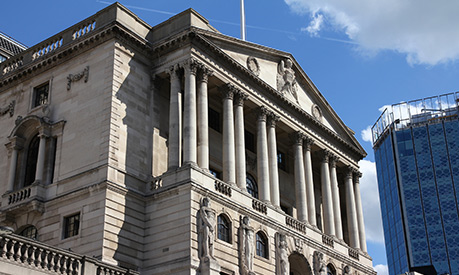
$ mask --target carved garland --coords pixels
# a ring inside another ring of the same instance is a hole
[[[71,84],[72,82],[76,82],[80,80],[84,77],[84,80],[85,84],[88,80],[89,72],[89,66],[86,66],[83,71],[77,74],[73,75],[74,74],[69,74],[67,78],[68,82],[67,83],[67,90],[69,91],[71,88]]]
[[[11,101],[6,107],[2,108],[0,108],[0,115],[2,116],[6,114],[6,113],[10,113],[9,114],[11,118],[14,114],[15,102],[15,100]]]

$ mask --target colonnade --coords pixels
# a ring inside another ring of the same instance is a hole
[[[208,78],[213,74],[210,70],[192,58],[178,66],[174,66],[169,69],[170,81],[169,146],[168,161],[169,169],[176,169],[181,163],[195,165],[203,169],[209,169],[208,106]],[[244,115],[243,111],[244,101],[248,98],[247,94],[228,82],[219,88],[222,96],[223,116],[222,148],[223,180],[231,185],[236,185],[242,190],[246,191],[246,161],[244,141]],[[276,132],[276,123],[279,119],[278,115],[262,106],[257,109],[257,177],[260,200],[276,208],[280,208],[280,200]],[[312,139],[302,132],[295,132],[291,135],[293,142],[295,191],[296,197],[297,219],[317,228],[315,195],[314,188],[311,147],[314,143]],[[343,234],[336,164],[340,159],[324,148],[320,153],[321,159],[320,167],[323,214],[322,215],[324,233],[342,240]],[[354,168],[349,168],[345,180],[346,208],[349,239],[349,245],[366,251],[365,237],[358,179],[360,174]],[[179,73],[182,66],[184,73],[184,88],[183,123],[181,119],[182,104]],[[183,160],[179,159],[183,150]],[[181,143],[183,139],[183,149]]]

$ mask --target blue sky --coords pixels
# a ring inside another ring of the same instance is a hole
[[[381,226],[372,145],[362,136],[362,132],[374,123],[380,115],[382,106],[409,100],[457,91],[459,87],[459,16],[459,0],[443,0],[439,6],[436,1],[422,0],[396,0],[374,1],[344,0],[296,0],[274,1],[245,0],[245,7],[248,41],[291,53],[345,123],[356,132],[356,136],[368,153],[368,157],[361,164],[361,170],[364,174],[361,183],[369,252],[373,259],[377,270],[383,274],[386,263]],[[114,2],[98,0],[62,1],[27,1],[3,1],[0,22],[0,30],[28,46],[32,46],[95,13]],[[239,1],[203,0],[182,1],[178,0],[160,1],[133,0],[120,2],[149,24],[153,26],[190,7],[197,11],[222,33],[234,37],[240,37],[240,12]]]

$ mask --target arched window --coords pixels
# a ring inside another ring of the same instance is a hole
[[[336,275],[336,271],[334,267],[332,266],[334,265],[328,264],[327,267],[327,275]]]
[[[37,161],[39,148],[40,138],[36,135],[35,135],[30,142],[28,147],[26,159],[26,165],[24,183],[24,187],[30,185],[35,181],[35,177]]]
[[[36,227],[32,225],[26,227],[19,232],[19,235],[32,239],[37,240],[38,235]]]
[[[249,194],[253,197],[258,199],[258,189],[257,184],[254,178],[249,174],[247,174],[246,181],[246,187]]]
[[[268,258],[268,241],[266,236],[260,231],[256,233],[256,254],[261,257],[266,258]]]
[[[217,219],[217,224],[218,230],[217,235],[218,239],[222,240],[226,242],[231,243],[231,228],[231,224],[229,220],[225,215],[221,214],[220,214]]]

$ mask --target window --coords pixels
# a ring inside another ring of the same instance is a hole
[[[221,180],[222,179],[221,176],[221,172],[218,171],[212,168],[210,168],[209,171],[214,177]]]
[[[217,221],[217,227],[218,233],[217,231],[218,239],[219,239],[229,243],[231,243],[231,240],[230,235],[231,229],[230,228],[231,224],[227,217],[224,215],[222,214],[218,216]]]
[[[278,152],[277,157],[279,170],[280,169],[284,171],[286,171],[286,157],[285,153],[281,152]]]
[[[209,127],[213,129],[218,132],[221,132],[220,117],[220,113],[211,108],[209,108],[208,113]]]
[[[64,239],[67,238],[78,235],[79,231],[80,219],[80,214],[78,213],[73,215],[65,217],[64,220]]]
[[[246,180],[246,184],[247,192],[253,197],[258,199],[258,191],[257,184],[255,180],[251,175],[247,174]]]
[[[24,183],[23,187],[27,186],[30,186],[35,180],[36,169],[38,156],[39,147],[40,139],[38,135],[35,135],[30,142],[28,147],[26,159],[26,165]]]
[[[255,153],[256,152],[255,145],[255,137],[252,133],[245,130],[245,145],[246,149],[250,151]]]
[[[5,56],[1,55],[0,56],[0,63],[6,60],[7,58]]]
[[[21,231],[20,231],[19,235],[24,236],[24,237],[32,239],[37,240],[37,236],[38,236],[36,227],[32,225],[26,227]]]
[[[49,83],[46,83],[44,84],[34,88],[33,95],[33,108],[36,107],[43,105],[48,103],[49,89]]]
[[[289,207],[285,205],[281,204],[280,206],[282,211],[286,214],[292,216],[292,211],[291,207]]]
[[[256,255],[257,255],[264,258],[268,258],[268,252],[267,254],[268,243],[267,239],[264,234],[261,231],[256,233]]]

